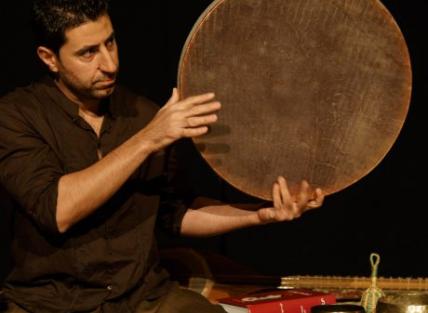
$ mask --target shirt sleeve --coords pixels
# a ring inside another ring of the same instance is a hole
[[[180,141],[170,147],[166,152],[166,159],[164,175],[164,184],[161,190],[160,209],[159,207],[158,223],[169,232],[175,235],[180,235],[182,221],[185,214],[192,203],[195,197],[186,179],[186,173],[182,164],[183,160],[181,156],[181,152],[184,146],[184,142]]]
[[[26,116],[19,111],[18,107],[9,103],[0,103],[0,182],[9,193],[21,206],[30,217],[42,231],[46,231],[50,233],[59,234],[56,221],[56,210],[58,191],[58,183],[60,178],[63,174],[63,170],[60,162],[55,154],[33,126]]]

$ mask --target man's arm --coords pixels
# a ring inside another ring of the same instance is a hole
[[[56,214],[58,230],[62,233],[68,230],[71,226],[89,215],[110,198],[124,183],[129,177],[150,154],[163,148],[180,138],[200,136],[208,131],[208,125],[217,121],[217,116],[214,112],[220,109],[220,102],[209,102],[214,98],[214,94],[206,94],[192,97],[179,101],[178,91],[174,89],[172,97],[147,126],[95,164],[83,170],[62,176],[59,181]]]
[[[251,211],[254,207],[252,209],[250,204],[244,210],[242,205],[238,206],[218,203],[210,205],[199,205],[195,203],[195,207],[200,207],[198,210],[190,209],[185,213],[181,227],[181,234],[188,236],[208,236],[220,234],[241,228],[275,222],[288,221],[298,217],[306,211],[312,209],[320,207],[322,205],[324,198],[322,191],[318,188],[313,192],[307,182],[303,180],[299,194],[293,196],[290,193],[286,181],[283,177],[279,177],[273,186],[273,206],[261,208],[255,211]]]

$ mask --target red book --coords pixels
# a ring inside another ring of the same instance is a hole
[[[330,304],[336,304],[336,299],[333,294],[320,292],[307,289],[291,289],[283,290],[279,289],[268,292],[257,293],[235,297],[223,298],[218,301],[221,306],[229,313],[310,313],[310,309],[315,305]]]

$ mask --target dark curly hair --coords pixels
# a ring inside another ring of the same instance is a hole
[[[33,0],[32,17],[33,29],[37,45],[48,47],[56,53],[58,53],[61,47],[65,42],[65,32],[69,29],[76,27],[88,21],[94,21],[101,16],[108,13],[108,0]]]

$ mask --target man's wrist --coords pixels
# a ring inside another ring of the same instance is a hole
[[[257,226],[262,225],[267,223],[260,217],[258,209],[257,211],[252,212],[252,214],[248,216],[249,220],[250,226]]]
[[[149,155],[161,149],[161,147],[160,143],[152,139],[145,136],[144,132],[141,132],[137,134],[135,139],[136,139],[139,149],[138,148],[139,153],[145,155]]]

